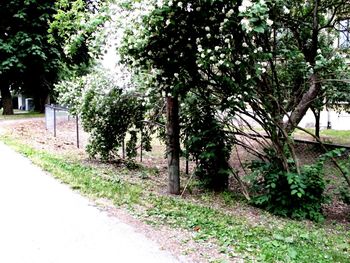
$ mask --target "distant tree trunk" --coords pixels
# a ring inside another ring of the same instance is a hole
[[[169,181],[168,186],[168,190],[170,194],[180,194],[180,182],[179,159],[180,152],[179,133],[179,120],[178,97],[172,97],[168,96],[166,100],[167,106],[166,105],[167,113],[167,123],[166,127],[167,131],[167,149],[168,171]]]
[[[12,115],[14,114],[13,110],[12,97],[10,92],[9,87],[6,82],[4,83],[0,81],[0,88],[2,99],[3,111],[3,115]]]
[[[311,107],[311,109],[314,115],[315,119],[315,135],[319,140],[320,136],[320,116],[321,112],[320,110],[313,107]]]
[[[39,95],[34,98],[35,111],[39,111],[40,113],[44,113],[45,111],[45,105],[50,103],[49,95],[48,95],[44,93],[44,94]]]

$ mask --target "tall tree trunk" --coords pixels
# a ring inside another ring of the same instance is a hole
[[[2,100],[3,110],[3,115],[12,115],[14,114],[13,110],[12,97],[10,92],[9,87],[6,82],[4,83],[0,82],[0,88]]]
[[[166,99],[167,106],[167,123],[166,127],[167,131],[167,149],[168,171],[169,180],[168,185],[168,190],[170,194],[180,194],[180,182],[179,159],[180,152],[179,133],[179,114],[178,97],[172,97],[168,96]]]

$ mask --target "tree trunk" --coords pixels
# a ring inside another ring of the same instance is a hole
[[[168,171],[169,181],[168,186],[168,190],[170,194],[180,194],[180,182],[179,159],[180,152],[179,133],[179,116],[178,101],[177,97],[172,97],[168,96],[166,100],[167,104],[167,127],[166,125],[167,133],[167,149]]]
[[[8,86],[7,83],[0,83],[0,88],[2,100],[3,110],[3,115],[12,115],[14,114],[13,110],[12,97]]]
[[[285,124],[286,133],[291,134],[295,128],[299,123],[304,116],[311,105],[317,97],[321,89],[321,85],[317,85],[317,78],[315,74],[312,74],[309,81],[310,82],[310,86],[309,90],[305,93],[299,103],[292,112],[289,118]]]

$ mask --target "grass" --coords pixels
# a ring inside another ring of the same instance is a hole
[[[87,164],[82,164],[73,158],[65,158],[46,152],[37,150],[10,137],[3,136],[0,139],[13,148],[27,157],[57,178],[84,194],[94,198],[107,198],[117,205],[127,205],[138,217],[152,225],[165,225],[191,231],[196,242],[205,242],[214,240],[220,247],[221,252],[227,255],[233,260],[237,258],[244,258],[246,262],[350,262],[350,232],[343,227],[331,229],[326,229],[321,225],[316,225],[306,222],[300,222],[274,217],[262,212],[253,223],[244,215],[228,213],[210,207],[192,203],[177,197],[161,196],[150,192],[145,185],[131,183],[123,180],[123,171],[113,171],[98,167],[92,167]],[[222,194],[225,203],[232,204],[238,202],[232,194]],[[148,170],[141,170],[142,174]],[[136,209],[142,205],[143,209]],[[213,262],[220,262],[214,259]]]
[[[350,130],[339,130],[325,129],[320,131],[320,137],[324,142],[329,143],[344,145],[350,145]],[[298,137],[299,136],[306,136],[311,138],[311,136],[306,134],[302,131],[298,130],[294,132],[294,136],[295,134],[297,139]],[[314,134],[314,129],[306,129],[310,132]]]
[[[0,120],[14,120],[18,119],[29,118],[43,117],[46,116],[42,113],[30,111],[28,112],[29,111],[14,110],[14,115],[2,115],[3,110],[1,108],[0,113]]]

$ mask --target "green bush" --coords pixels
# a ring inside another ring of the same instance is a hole
[[[193,100],[188,100],[187,108],[183,109],[182,114],[183,133],[184,143],[187,155],[190,155],[197,163],[195,172],[198,177],[204,184],[208,188],[219,191],[227,189],[228,185],[228,180],[230,172],[230,168],[228,162],[231,148],[228,142],[229,138],[220,123],[215,118],[214,110],[207,106],[201,101]]]
[[[68,106],[72,114],[80,114],[84,130],[90,133],[90,139],[87,147],[87,151],[91,157],[100,157],[104,162],[118,158],[118,153],[127,133],[130,132],[131,138],[126,144],[126,149],[127,157],[131,160],[136,157],[137,132],[143,133],[143,138],[146,142],[146,150],[149,150],[149,142],[148,133],[144,131],[143,121],[145,110],[144,101],[142,97],[131,89],[129,84],[116,79],[116,77],[100,69],[96,69],[89,74],[67,81],[61,82],[56,88],[60,95],[59,102],[64,105]]]
[[[324,158],[320,158],[315,164],[302,166],[299,174],[295,170],[287,172],[273,162],[254,161],[250,164],[250,168],[253,172],[252,173],[253,182],[252,187],[256,195],[252,198],[252,203],[257,206],[261,207],[276,215],[288,217],[295,219],[308,219],[319,222],[324,219],[322,212],[322,204],[327,201],[324,192],[326,186],[324,178],[323,168]]]

